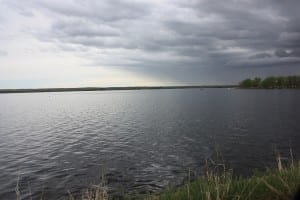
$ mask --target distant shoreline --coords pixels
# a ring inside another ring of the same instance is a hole
[[[202,89],[207,88],[236,88],[239,86],[235,85],[206,85],[202,86],[154,86],[128,87],[89,87],[69,88],[47,88],[27,89],[0,89],[0,93],[32,93],[53,92],[67,92],[86,91],[102,91],[123,90],[142,90],[163,89],[183,89],[198,88]]]

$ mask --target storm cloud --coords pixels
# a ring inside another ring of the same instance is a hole
[[[284,74],[299,74],[300,70],[300,7],[300,1],[296,0],[281,1],[277,0],[230,0],[226,1],[210,0],[177,1],[159,0],[154,1],[106,0],[99,1],[93,0],[39,1],[35,0],[23,1],[6,1],[1,5],[4,12],[0,20],[5,21],[0,28],[5,29],[5,25],[10,22],[10,18],[4,15],[8,12],[16,12],[24,22],[21,32],[30,36],[39,42],[50,44],[62,52],[70,52],[86,61],[80,65],[92,70],[96,67],[105,67],[111,69],[120,69],[163,80],[166,79],[183,84],[213,84],[234,83],[248,76],[262,76]],[[29,26],[25,20],[37,20],[41,26]]]

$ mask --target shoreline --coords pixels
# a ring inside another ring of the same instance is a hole
[[[283,199],[287,200],[292,199],[299,199],[300,191],[300,162],[291,160],[290,163],[283,165],[279,156],[277,166],[261,171],[256,171],[254,168],[252,175],[248,177],[242,176],[234,176],[232,170],[233,169],[227,169],[224,164],[217,163],[213,166],[210,166],[205,173],[194,180],[190,180],[190,173],[188,179],[178,186],[172,186],[164,188],[160,193],[148,193],[142,194],[126,193],[126,192],[121,195],[121,199],[131,200],[174,200],[223,200],[236,199],[240,200],[244,199],[251,200],[275,200]],[[70,192],[71,199],[86,200],[105,200],[114,199],[114,197],[110,195],[104,181],[86,190],[82,191],[74,198]]]
[[[46,88],[26,89],[0,89],[0,94],[11,93],[32,93],[53,92],[69,92],[88,91],[104,91],[125,90],[140,90],[169,89],[190,89],[197,88],[201,89],[210,88],[238,88],[238,86],[236,85],[209,85],[197,86],[193,85],[191,86],[143,86],[123,87],[88,87],[68,88]]]
[[[231,171],[225,170],[219,174],[213,171],[208,171],[205,175],[198,178],[198,180],[192,181],[188,181],[181,186],[168,188],[159,194],[155,195],[151,195],[147,198],[143,199],[154,200],[168,200],[172,199],[191,200],[206,200],[241,199],[255,200],[284,199],[299,199],[300,191],[300,162],[292,162],[286,166],[282,166],[280,158],[278,159],[278,166],[264,171],[255,171],[253,175],[249,177],[245,177],[241,176],[237,177],[233,176]]]

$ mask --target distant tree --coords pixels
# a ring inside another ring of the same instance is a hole
[[[297,76],[289,76],[289,84],[291,85],[288,85],[292,88],[296,88],[297,86]]]
[[[290,76],[286,77],[286,83],[288,88],[293,88],[294,86],[294,82],[293,78],[294,80],[293,76]]]
[[[241,87],[249,88],[252,87],[252,81],[249,77],[248,79],[243,80],[240,84]]]
[[[300,76],[297,76],[296,81],[296,87],[299,88],[300,88]]]
[[[277,82],[276,86],[279,88],[283,88],[287,87],[287,82],[285,77],[279,76],[281,77],[277,77],[277,81],[276,84]]]
[[[256,88],[260,87],[261,82],[261,78],[257,77],[255,77],[253,81],[252,79],[252,87],[256,87]]]
[[[280,76],[276,77],[270,76],[271,77],[266,77],[266,78],[262,80],[261,78],[257,77],[253,79],[249,78],[246,79],[241,82],[240,83],[240,87],[247,88],[300,88],[300,76],[285,76],[287,77]]]
[[[262,89],[263,88],[275,88],[276,86],[276,78],[271,76],[266,78],[261,82]]]

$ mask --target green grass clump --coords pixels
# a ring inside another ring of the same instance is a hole
[[[181,187],[177,188],[169,189],[156,196],[150,196],[145,199],[152,200],[280,200],[288,200],[292,199],[300,184],[300,161],[296,164],[292,164],[287,167],[283,168],[279,162],[278,169],[269,170],[263,173],[257,173],[248,178],[238,177],[233,177],[231,172],[225,170],[221,173],[207,172],[205,176],[199,177],[196,181],[188,182]]]
[[[205,175],[200,177],[194,181],[187,181],[183,186],[176,188],[170,188],[157,195],[149,195],[145,197],[144,195],[131,195],[129,194],[123,197],[129,200],[133,199],[156,200],[291,200],[295,194],[300,185],[300,161],[297,163],[292,163],[285,167],[282,166],[280,158],[278,159],[278,168],[270,169],[264,172],[257,172],[249,178],[241,177],[233,177],[231,170],[226,170],[224,165],[219,164],[207,171]],[[107,193],[107,188],[102,186],[93,190],[89,190],[82,196],[81,200],[106,200],[110,199]]]

